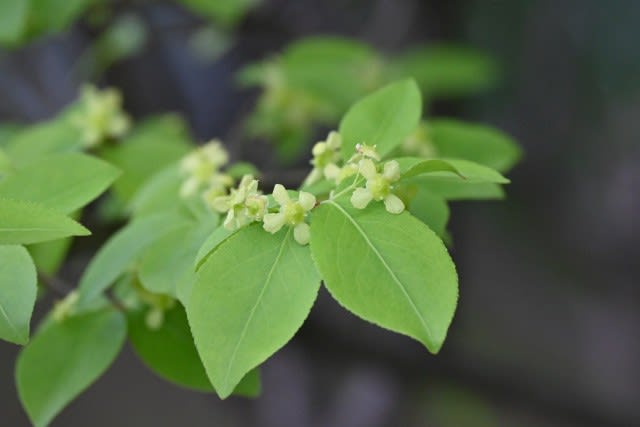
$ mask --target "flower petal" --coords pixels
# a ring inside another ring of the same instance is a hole
[[[364,188],[357,188],[353,193],[350,200],[353,206],[358,209],[364,209],[371,202],[372,198],[372,194],[368,189]]]
[[[189,197],[196,193],[200,184],[199,180],[198,180],[194,178],[190,178],[183,182],[183,183],[180,189],[180,196],[184,198]]]
[[[305,180],[304,182],[304,186],[311,185],[317,182],[322,178],[322,174],[320,170],[314,167]]]
[[[391,182],[397,181],[400,177],[400,167],[398,161],[392,160],[385,163],[383,172],[383,176]]]
[[[335,131],[331,131],[328,136],[326,141],[327,147],[333,151],[337,151],[341,147],[342,143],[342,137],[339,133]]]
[[[301,205],[305,212],[312,210],[316,203],[316,197],[313,195],[309,193],[301,191],[299,194],[298,199],[299,204]]]
[[[327,151],[327,144],[324,142],[318,142],[313,146],[312,151],[312,155],[315,157],[321,156],[323,154]]]
[[[276,184],[274,187],[273,192],[273,196],[280,206],[283,206],[290,202],[290,199],[288,194],[287,191],[284,186],[280,184]]]
[[[404,204],[400,198],[393,194],[389,194],[384,200],[385,207],[388,212],[394,214],[399,214],[404,211],[405,207]]]
[[[329,163],[324,169],[324,175],[327,179],[331,180],[335,180],[340,176],[341,172],[341,168],[339,167],[334,163]]]
[[[359,162],[359,171],[367,180],[371,179],[377,175],[377,172],[376,167],[373,161],[369,159],[364,159]]]
[[[235,223],[234,218],[235,220],[235,214],[233,209],[230,209],[228,212],[226,217],[223,223],[223,226],[228,230],[234,230],[235,228]]]
[[[285,215],[282,213],[269,213],[264,216],[263,221],[264,222],[263,226],[264,230],[273,234],[279,231],[283,226],[285,222]]]
[[[294,239],[301,245],[307,245],[310,240],[310,228],[308,224],[303,222],[299,224],[294,227]]]

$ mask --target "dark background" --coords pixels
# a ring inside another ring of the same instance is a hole
[[[640,350],[639,229],[640,199],[636,194],[640,178],[640,2],[633,0],[461,0],[451,1],[401,0],[266,0],[238,26],[233,49],[211,64],[198,62],[183,49],[196,19],[171,3],[155,2],[130,6],[152,29],[148,46],[140,54],[111,68],[100,82],[123,89],[127,110],[138,118],[153,112],[178,111],[186,115],[198,140],[219,136],[233,146],[233,130],[251,107],[256,93],[235,88],[232,74],[245,64],[277,50],[288,42],[310,34],[342,34],[365,40],[388,53],[435,40],[456,41],[486,50],[500,59],[505,77],[498,89],[467,100],[435,104],[434,112],[494,124],[517,138],[526,152],[523,162],[512,172],[507,201],[453,204],[453,254],[460,272],[460,304],[442,353],[431,357],[419,344],[369,325],[344,311],[323,292],[307,323],[293,341],[264,365],[262,397],[254,401],[233,398],[221,403],[216,397],[180,390],[156,378],[126,349],[110,371],[57,418],[52,426],[342,426],[346,427],[405,426],[463,427],[508,426],[640,426]],[[67,33],[41,41],[11,53],[0,53],[0,119],[31,122],[49,117],[74,98],[80,83],[70,69],[95,35],[82,22]],[[28,426],[13,384],[13,364],[18,348],[0,342],[0,426]]]

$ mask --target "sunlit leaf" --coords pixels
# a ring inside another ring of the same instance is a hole
[[[91,234],[88,230],[70,218],[56,211],[48,209],[39,204],[0,197],[0,244],[28,244],[48,241],[70,236],[81,236]]]
[[[274,235],[266,232],[256,223],[243,228],[220,245],[201,267],[187,306],[187,311],[196,345],[209,377],[217,392],[223,398],[228,397],[246,373],[260,364],[290,340],[306,318],[317,294],[320,279],[312,262],[308,247],[299,245],[293,238],[291,229],[284,229]]]
[[[331,201],[324,203],[313,213],[311,225],[311,248],[314,260],[323,278],[325,285],[336,300],[346,308],[364,319],[383,327],[409,336],[424,344],[430,352],[436,353],[440,350],[455,310],[458,292],[455,267],[442,241],[425,225],[406,212],[398,215],[389,214],[380,203],[363,210],[353,208],[347,198],[339,202]]]
[[[383,156],[390,152],[410,135],[419,123],[421,112],[421,93],[413,80],[403,80],[384,87],[355,103],[343,118],[340,124],[340,132],[343,138],[342,154],[344,159],[348,160],[354,153],[356,144],[361,143],[376,147],[377,151]]]
[[[66,214],[70,213],[82,207],[101,194],[119,176],[119,171],[107,163],[94,157],[79,153],[68,153],[48,156],[21,168],[0,182],[0,197],[17,199],[40,203],[47,207]]]

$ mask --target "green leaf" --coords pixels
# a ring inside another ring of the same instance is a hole
[[[465,178],[457,168],[447,161],[439,159],[406,158],[405,158],[394,159],[399,163],[402,178],[405,179],[421,175],[430,174],[437,172],[450,172],[464,179]]]
[[[316,297],[320,280],[310,256],[309,249],[295,242],[291,228],[284,229],[274,235],[265,232],[258,223],[241,229],[219,246],[200,268],[187,308],[187,313],[197,348],[212,384],[221,398],[228,397],[245,374],[260,364],[289,341],[305,320]]]
[[[212,215],[199,224],[191,224],[178,228],[159,239],[143,253],[139,268],[139,278],[142,285],[150,292],[176,296],[178,287],[183,289],[190,288],[195,280],[195,260],[198,252],[203,243],[218,225],[219,219],[217,215]]]
[[[159,329],[153,330],[148,327],[145,320],[146,314],[144,310],[136,310],[129,315],[129,338],[135,352],[147,367],[162,378],[179,386],[205,392],[214,392],[194,344],[184,308],[179,304],[165,312],[163,323]],[[260,391],[259,369],[254,369],[247,374],[234,390],[234,394],[251,397],[258,395]]]
[[[287,84],[327,103],[339,114],[347,109],[353,102],[381,84],[381,61],[376,52],[366,44],[348,38],[320,36],[306,38],[293,43],[283,52],[281,61]]]
[[[179,303],[176,307],[164,312],[164,321],[159,329],[153,330],[148,327],[145,320],[146,316],[146,310],[137,310],[129,315],[129,338],[137,355],[150,369],[161,377],[177,385],[197,390],[209,392],[213,390],[196,350],[188,323],[185,311]]]
[[[119,15],[110,22],[109,26],[96,37],[92,38],[92,43],[77,61],[76,68],[86,79],[97,78],[105,73],[112,65],[131,57],[140,52],[144,47],[148,38],[148,30],[142,18],[130,13],[125,13]]]
[[[30,321],[36,298],[37,290],[37,274],[34,264],[25,248],[21,246],[9,245],[0,245],[0,339],[19,344],[26,344],[29,339]]]
[[[88,230],[73,220],[53,210],[48,209],[39,204],[9,199],[0,197],[0,244],[29,244],[52,240],[70,236],[82,236],[91,234]]]
[[[247,397],[251,398],[259,396],[261,392],[261,377],[259,368],[254,368],[245,375],[240,382],[236,387],[233,392],[234,395]]]
[[[228,26],[233,26],[253,7],[261,0],[217,0],[213,1],[207,0],[180,0],[183,4],[197,13],[202,15],[206,18],[210,19],[217,23]]]
[[[147,180],[158,172],[182,158],[191,148],[190,142],[185,124],[178,116],[166,115],[149,119],[137,127],[134,132],[117,145],[111,146],[102,150],[101,157],[122,170],[123,174],[114,184],[113,189],[114,193],[119,200],[125,204],[130,202],[132,198]]]
[[[119,176],[119,171],[102,160],[81,153],[67,153],[48,156],[19,169],[13,174],[0,182],[0,197],[10,198],[37,202],[66,214],[82,207],[101,194]]]
[[[502,172],[510,170],[522,156],[522,151],[510,136],[494,128],[482,125],[468,123],[451,119],[433,119],[428,122],[428,131],[429,139],[436,149],[439,157],[445,157],[465,159],[484,165]]]
[[[18,392],[23,405],[27,412],[32,423],[37,427],[46,427],[60,411],[104,373],[118,355],[126,336],[126,320],[122,313],[111,310],[102,310],[96,312],[68,318],[61,322],[51,321],[40,329],[29,345],[24,348],[18,358],[16,368],[16,377]]]
[[[409,206],[409,212],[423,222],[443,240],[447,238],[446,228],[449,218],[450,213],[448,205],[443,198],[434,194],[425,188],[418,188],[416,192],[411,199]]]
[[[336,300],[346,308],[362,318],[386,328],[409,336],[421,342],[433,353],[438,352],[442,345],[455,310],[458,292],[455,267],[443,243],[428,227],[406,212],[399,215],[389,214],[380,203],[363,210],[352,208],[347,198],[340,201],[329,201],[322,204],[313,214],[311,221],[311,248],[314,260],[323,278],[325,285]]]
[[[101,248],[89,264],[80,280],[78,289],[79,293],[79,305],[86,303],[97,297],[111,285],[115,282],[118,277],[123,274],[132,263],[136,261],[145,249],[168,233],[184,225],[186,220],[174,214],[164,214],[160,213],[135,220],[113,235]]]
[[[260,177],[260,172],[255,165],[247,162],[236,162],[225,170],[226,174],[234,178],[239,180],[245,175],[252,175],[256,177]]]
[[[379,153],[383,156],[389,153],[412,133],[418,124],[421,116],[421,94],[414,80],[403,80],[384,87],[354,104],[341,121],[339,130],[343,138],[342,154],[346,161],[353,155],[357,143],[364,143],[371,146],[375,145]]]
[[[29,16],[28,28],[30,37],[36,37],[45,34],[61,31],[70,25],[74,21],[96,0],[31,0],[31,6]]]
[[[32,257],[38,271],[47,276],[54,276],[64,261],[72,242],[72,238],[65,238],[31,245],[29,245],[28,250]]]
[[[0,45],[11,46],[17,43],[21,38],[27,19],[29,8],[29,0],[11,0],[0,2]]]
[[[432,45],[428,47],[418,48],[408,51],[393,61],[392,66],[397,76],[415,78],[427,97],[442,97],[463,96],[482,91],[494,86],[499,77],[498,69],[493,59],[481,52],[466,47],[450,45]]]
[[[176,210],[177,206],[182,204],[182,200],[179,196],[179,192],[183,179],[176,165],[170,165],[170,166],[158,172],[148,179],[135,194],[132,199],[128,209],[135,216],[141,216],[164,211]]]
[[[0,148],[0,179],[2,179],[13,172],[13,168],[11,160],[2,148]]]
[[[407,157],[396,159],[400,166],[402,179],[405,180],[419,176],[425,176],[458,182],[462,182],[471,184],[476,183],[489,183],[506,184],[511,182],[498,172],[486,166],[466,160],[458,159],[427,159]]]
[[[50,120],[31,126],[26,127],[14,133],[6,144],[6,153],[13,162],[15,166],[20,167],[41,159],[46,156],[56,153],[60,153],[80,150],[82,147],[81,135],[79,129],[74,126],[71,118],[77,108],[77,104],[72,104],[54,118]]]
[[[473,183],[462,181],[457,182],[448,178],[425,176],[420,176],[411,180],[411,183],[419,185],[427,189],[434,194],[438,195],[447,200],[453,201],[462,200],[491,200],[504,198],[504,191],[501,185],[493,183]]]
[[[211,233],[207,239],[201,246],[197,254],[196,259],[196,269],[199,269],[208,256],[223,242],[238,230],[229,230],[224,227],[219,227]]]

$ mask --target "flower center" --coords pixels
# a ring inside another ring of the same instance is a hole
[[[382,200],[389,195],[391,188],[389,181],[382,176],[379,175],[367,181],[367,186],[375,200]]]
[[[283,211],[285,218],[286,223],[290,225],[295,225],[300,223],[304,221],[305,212],[303,208],[299,203],[295,202],[291,202],[284,205]]]

